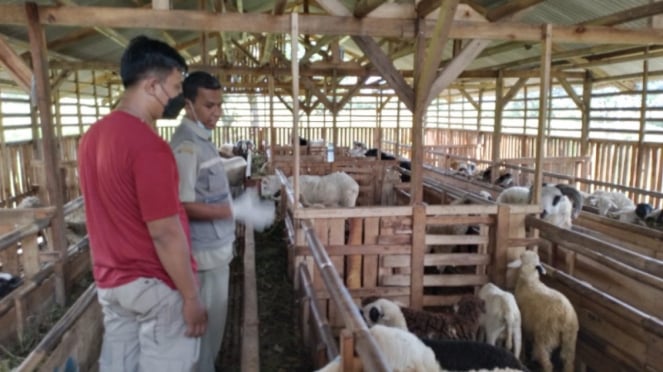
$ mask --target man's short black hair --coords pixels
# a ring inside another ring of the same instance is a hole
[[[163,42],[142,35],[136,37],[131,40],[129,45],[123,54],[121,60],[120,73],[124,87],[127,88],[151,74],[157,74],[162,80],[175,68],[184,73],[188,70],[185,60],[174,48]]]
[[[221,85],[217,78],[210,74],[206,72],[202,71],[197,71],[189,74],[183,83],[183,94],[184,98],[189,100],[193,102],[196,98],[198,89],[201,88],[212,90],[217,90],[221,89]]]

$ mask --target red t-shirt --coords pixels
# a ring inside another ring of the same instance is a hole
[[[184,209],[179,201],[178,190],[179,183],[176,163],[169,145],[146,124],[137,118],[122,111],[114,111],[94,124],[81,139],[78,155],[80,182],[84,200],[93,265],[93,275],[99,288],[113,288],[130,282],[140,277],[158,278],[175,290],[174,284],[162,265],[156,253],[156,249],[147,227],[146,222],[178,214],[189,243],[190,237],[188,220]],[[192,267],[195,273],[196,265],[190,252]]]

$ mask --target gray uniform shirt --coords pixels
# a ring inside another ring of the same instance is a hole
[[[185,117],[174,133],[170,143],[176,159],[180,179],[179,194],[181,202],[193,202],[211,204],[224,204],[232,202],[227,176],[216,146],[209,139],[209,134],[206,129],[200,127],[195,123]],[[190,220],[191,235],[193,252],[196,257],[204,256],[208,262],[198,262],[199,270],[205,270],[227,262],[233,257],[232,244],[235,238],[235,222],[233,218],[215,220]]]

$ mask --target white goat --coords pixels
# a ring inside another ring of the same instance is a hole
[[[579,327],[577,315],[570,301],[559,291],[549,288],[540,281],[539,270],[545,272],[540,263],[538,255],[532,251],[524,251],[520,257],[521,265],[515,291],[515,297],[522,316],[523,333],[527,340],[533,341],[533,356],[542,367],[544,372],[552,372],[553,368],[550,358],[554,349],[560,347],[560,356],[564,363],[564,372],[573,372],[577,335]]]
[[[586,199],[586,204],[597,208],[599,214],[605,216],[612,212],[616,212],[634,209],[636,207],[633,201],[629,199],[626,195],[620,192],[611,192],[603,190],[598,190],[590,194]]]
[[[545,221],[562,228],[569,228],[573,225],[571,221],[574,214],[574,203],[564,194],[564,190],[557,186],[546,185],[542,187],[541,196],[541,205],[542,211],[540,216]],[[520,187],[516,186],[507,189],[501,192],[496,201],[499,203],[510,204],[527,204],[531,201],[530,189],[525,187]],[[582,198],[580,195],[576,190],[577,195]]]
[[[359,193],[359,184],[350,176],[344,172],[336,172],[323,176],[300,175],[300,194],[302,204],[306,207],[354,207]],[[263,196],[270,197],[274,197],[280,192],[280,183],[276,175],[271,175],[262,178],[261,183],[261,192]],[[288,181],[292,184],[293,178],[289,176]]]
[[[510,293],[501,289],[493,283],[487,283],[479,290],[478,297],[484,301],[486,312],[479,319],[481,332],[485,337],[485,342],[495,346],[498,339],[504,339],[505,343],[506,349],[513,352],[516,357],[519,359],[522,345],[521,324],[521,315],[514,296]]]
[[[368,330],[376,342],[390,370],[396,372],[435,372],[442,371],[432,350],[414,335],[406,330],[380,325],[375,325]],[[342,371],[342,359],[338,357],[316,372],[338,372]]]

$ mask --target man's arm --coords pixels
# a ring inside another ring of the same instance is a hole
[[[183,206],[190,220],[211,220],[232,218],[233,214],[232,209],[229,203],[219,204],[210,204],[191,202],[182,202]]]
[[[177,289],[183,297],[183,314],[185,323],[187,327],[187,337],[199,337],[203,335],[207,326],[207,314],[198,294],[198,290],[191,264],[187,240],[178,215],[168,217],[147,222],[147,226],[155,246],[158,257],[165,270],[173,281]]]

